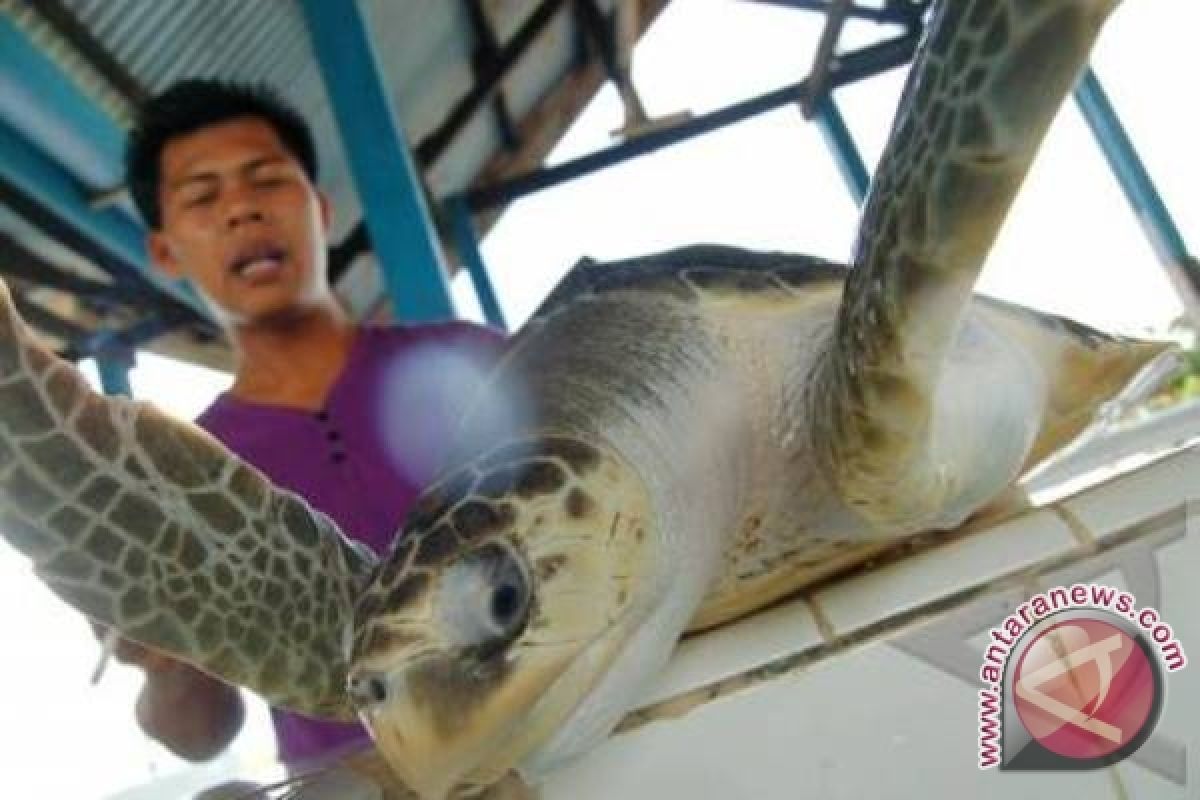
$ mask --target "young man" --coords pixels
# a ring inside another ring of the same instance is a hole
[[[237,355],[234,383],[196,421],[281,486],[296,492],[337,522],[343,531],[381,554],[389,547],[412,500],[433,477],[459,414],[487,367],[502,351],[501,333],[463,322],[418,326],[375,327],[354,325],[339,306],[326,277],[326,244],[331,215],[329,201],[316,187],[315,148],[305,122],[266,91],[208,81],[188,81],[170,89],[145,105],[127,153],[127,175],[132,195],[149,228],[148,248],[153,264],[170,276],[189,279],[207,300],[229,335]],[[147,678],[136,713],[145,732],[188,759],[205,759],[224,749],[241,727],[244,713],[238,691],[186,665],[122,641],[116,657],[145,668]],[[318,721],[272,708],[281,759],[299,762],[367,737],[363,727]]]

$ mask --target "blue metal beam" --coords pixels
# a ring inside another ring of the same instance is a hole
[[[120,126],[94,103],[7,15],[0,14],[0,121],[49,154],[75,179],[97,189],[113,188],[122,182],[122,160],[125,136]]]
[[[853,3],[846,12],[848,17],[870,20],[879,23],[894,23],[915,26],[920,24],[921,15],[929,4],[929,0],[911,0],[903,4],[887,4],[882,8],[863,6]],[[816,11],[827,14],[831,11],[833,4],[832,0],[757,0],[761,3],[780,6],[801,10]]]
[[[490,324],[502,330],[507,330],[507,325],[486,266],[479,248],[477,232],[473,223],[470,207],[465,197],[458,195],[449,199],[446,203],[452,222],[458,253],[468,271],[486,319]]]
[[[454,306],[431,218],[403,131],[392,106],[358,0],[300,0],[310,38],[335,115],[343,146],[363,207],[367,227],[397,318],[409,321],[429,321],[455,317]]]
[[[814,120],[817,124],[841,174],[856,204],[861,207],[867,194],[870,178],[868,171],[846,123],[830,93],[825,93],[817,100]]]
[[[121,127],[92,101],[61,68],[36,45],[10,16],[0,13],[0,180],[44,208],[114,257],[112,262],[149,279],[151,283],[207,319],[212,319],[209,310],[188,285],[157,275],[149,266],[144,247],[144,228],[128,208],[112,207],[101,210],[93,207],[92,198],[97,190],[111,188],[122,183],[125,134]]]
[[[172,319],[169,315],[155,314],[143,319],[124,329],[111,329],[101,330],[85,336],[76,337],[73,346],[76,357],[93,357],[98,359],[105,357],[111,360],[128,362],[127,366],[131,366],[137,349],[158,336],[170,331],[179,324],[177,319]]]
[[[800,101],[809,86],[804,80],[705,114],[695,116],[677,125],[654,131],[571,160],[467,192],[467,199],[472,209],[478,211],[497,206],[510,201],[656,151]],[[920,32],[914,31],[839,56],[837,69],[830,73],[826,86],[830,89],[852,83],[910,63],[921,37]]]
[[[1146,232],[1159,259],[1170,269],[1178,269],[1191,286],[1192,294],[1189,305],[1193,305],[1200,296],[1200,268],[1189,252],[1179,231],[1094,71],[1089,67],[1076,87],[1074,95],[1082,113],[1093,133],[1136,216]]]
[[[105,394],[132,397],[132,390],[129,378],[129,372],[133,364],[133,355],[131,351],[124,352],[109,352],[96,356],[95,360],[102,388]]]
[[[159,276],[148,266],[144,230],[116,209],[96,210],[90,204],[87,189],[57,163],[5,124],[0,124],[0,181],[49,210],[71,228],[96,243],[116,261],[142,273],[154,284],[207,319],[211,317],[208,309],[189,287]]]

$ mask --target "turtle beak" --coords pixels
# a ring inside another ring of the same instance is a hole
[[[574,641],[520,648],[492,658],[478,659],[454,650],[429,653],[383,671],[372,671],[362,664],[351,672],[349,691],[380,752],[398,776],[424,800],[441,800],[458,788],[492,785],[523,765],[548,739],[591,687],[615,654],[620,637],[605,637],[591,644]]]
[[[407,724],[405,710],[393,705],[387,715],[373,719],[367,714],[362,715],[364,722],[371,731],[379,750],[404,784],[423,800],[445,800],[459,783],[463,773],[471,768],[455,748],[445,746],[416,724]]]
[[[434,652],[382,673],[360,668],[351,673],[349,689],[365,726],[370,730],[379,751],[402,780],[424,800],[441,800],[460,786],[490,785],[511,770],[533,743],[529,740],[545,733],[529,713],[546,687],[550,676],[564,669],[568,654],[564,652],[547,664],[516,657],[478,661],[448,652]]]
[[[371,733],[378,749],[405,785],[424,800],[444,800],[455,787],[460,776],[472,766],[462,753],[461,740],[449,741],[435,734],[433,726],[417,710],[418,705],[411,693],[409,683],[402,672],[389,674],[360,669],[349,677],[349,691],[359,710],[360,719]]]

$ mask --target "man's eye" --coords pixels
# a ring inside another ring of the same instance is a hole
[[[261,188],[273,188],[281,186],[286,182],[285,176],[278,174],[271,174],[261,175],[254,177],[254,184]]]
[[[193,208],[202,207],[210,204],[215,200],[216,194],[208,191],[204,193],[189,197],[185,199],[183,204],[185,208]]]

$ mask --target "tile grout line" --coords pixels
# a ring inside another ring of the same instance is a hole
[[[1026,585],[1038,576],[1077,564],[1092,556],[1122,547],[1171,522],[1185,507],[1181,504],[1135,524],[1088,547],[1077,546],[1068,551],[977,584],[965,587],[910,608],[880,618],[838,635],[835,627],[823,620],[830,627],[828,633],[822,624],[823,618],[815,603],[808,604],[823,639],[831,632],[835,638],[775,659],[745,671],[655,702],[627,713],[615,733],[627,733],[654,721],[682,717],[697,707],[718,698],[744,690],[770,679],[830,660],[835,656],[860,646],[883,640],[905,628],[928,622],[932,617],[952,612],[996,590]]]
[[[976,597],[996,590],[1026,585],[1041,575],[1069,567],[1093,556],[1123,547],[1172,523],[1174,517],[1181,516],[1186,520],[1186,502],[1160,512],[1100,540],[1092,539],[1089,529],[1082,522],[1077,520],[1079,530],[1072,529],[1073,535],[1081,535],[1089,539],[1089,544],[1072,548],[1036,562],[959,589],[846,631],[836,638],[835,643],[868,631],[880,638],[907,626],[924,616],[950,610],[965,605]],[[1063,520],[1070,526],[1070,520],[1064,515]],[[1064,508],[1066,514],[1074,515]]]
[[[1130,800],[1130,794],[1120,773],[1116,765],[1112,765],[1106,769],[1112,782],[1114,790],[1118,800]]]
[[[992,558],[997,571],[987,570],[992,574],[970,579],[954,588],[955,580],[938,581],[939,585],[925,599],[916,601],[906,609],[886,611],[867,622],[850,622],[842,633],[838,633],[839,626],[829,619],[834,639],[863,630],[878,627],[880,623],[894,620],[897,628],[906,626],[908,617],[924,608],[936,608],[944,600],[976,593],[1028,584],[1040,573],[1082,560],[1101,552],[1097,541],[1088,537],[1085,526],[1079,523],[1084,532],[1077,531],[1066,518],[1058,517],[1067,528],[1068,536],[1052,548],[1030,562],[1020,558]],[[909,558],[908,562],[944,560],[954,555],[938,551],[970,537],[963,537],[919,551]],[[822,583],[813,589],[814,605],[816,596],[837,587],[837,583]],[[889,569],[907,566],[905,558],[886,564]],[[1048,506],[1034,509],[1034,516],[1053,509]],[[1057,522],[1055,514],[1047,514],[1045,520]],[[992,528],[979,533],[986,536],[995,532]]]
[[[836,643],[838,635],[834,626],[816,600],[814,596],[805,592],[800,598],[812,615],[817,629],[827,644],[831,645]]]
[[[1063,521],[1074,538],[1076,538],[1080,545],[1092,552],[1096,551],[1099,542],[1095,535],[1075,512],[1062,503],[1055,503],[1047,509]]]

